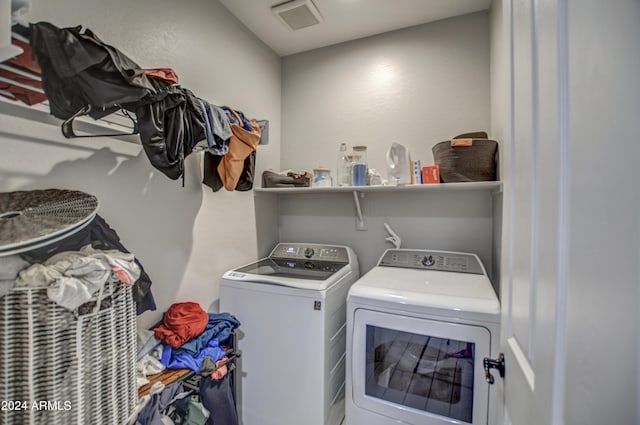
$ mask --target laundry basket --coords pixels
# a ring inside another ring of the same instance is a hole
[[[131,288],[112,277],[105,285],[103,293],[74,311],[68,310],[47,299],[47,288],[16,288],[0,299],[0,400],[3,404],[0,410],[0,425],[57,425],[117,425],[126,423],[137,401],[137,388],[135,378],[136,332],[135,304],[131,296]]]

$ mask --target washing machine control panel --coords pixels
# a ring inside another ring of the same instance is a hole
[[[473,255],[474,254],[438,251],[391,249],[385,252],[377,264],[381,266],[432,270],[456,272],[460,273],[485,274],[477,256]]]
[[[344,247],[323,245],[309,244],[281,243],[275,247],[270,256],[271,258],[294,259],[303,259],[329,261],[341,263],[348,263],[349,259],[347,249]]]

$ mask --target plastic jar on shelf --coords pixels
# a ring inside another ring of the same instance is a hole
[[[353,186],[366,186],[367,182],[368,165],[367,158],[367,147],[362,145],[353,147],[353,156],[351,169],[352,177],[352,182]]]

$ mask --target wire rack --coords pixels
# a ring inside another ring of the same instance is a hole
[[[112,278],[106,285],[102,295],[72,312],[50,301],[47,296],[47,288],[15,288],[0,300],[0,401],[4,403],[0,412],[0,424],[7,425],[116,425],[126,423],[137,401],[137,389],[135,377],[136,333],[135,305],[131,295],[131,288]]]

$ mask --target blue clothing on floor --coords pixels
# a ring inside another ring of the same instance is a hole
[[[230,345],[230,340],[231,332],[239,326],[240,322],[232,315],[228,313],[208,313],[209,321],[201,335],[185,343],[179,348],[175,350],[175,354],[182,354],[186,353],[195,356],[205,347],[212,338],[217,338],[221,345]]]
[[[205,358],[210,357],[214,363],[222,359],[225,355],[225,350],[220,346],[217,338],[211,338],[208,342],[206,346],[202,349],[194,356],[186,352],[179,353],[170,346],[166,345],[162,353],[161,362],[167,369],[180,369],[187,368],[193,370],[196,374],[200,371]]]

